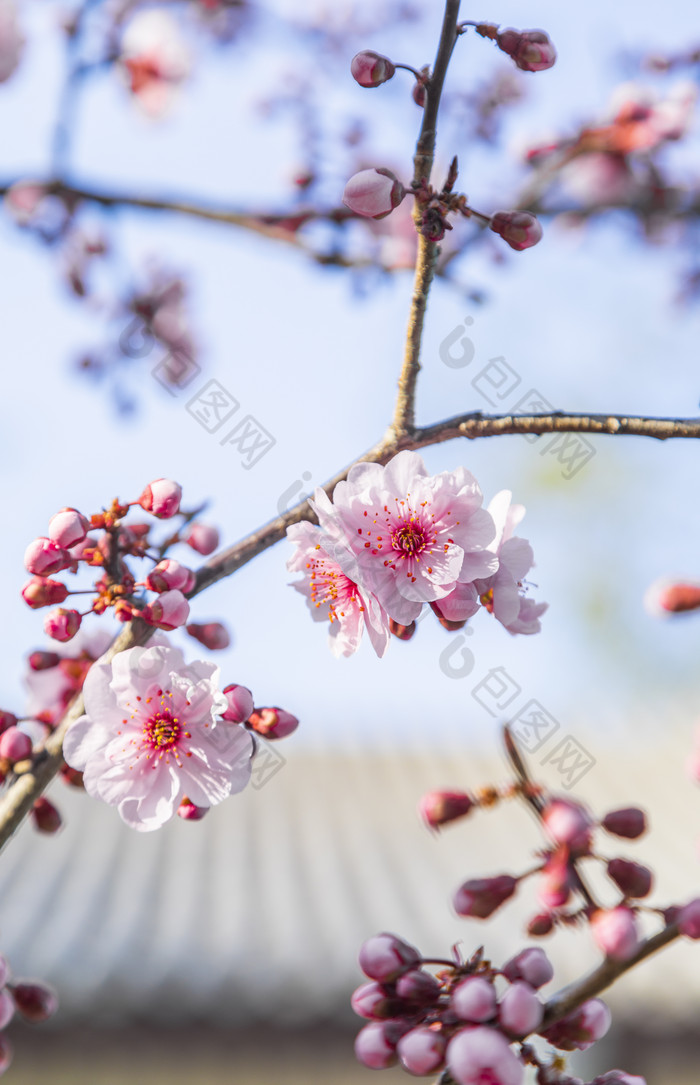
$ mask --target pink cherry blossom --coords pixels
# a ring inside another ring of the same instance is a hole
[[[447,1049],[447,1064],[451,1074],[460,1085],[482,1085],[485,1081],[491,1085],[522,1085],[524,1078],[524,1068],[503,1035],[494,1029],[482,1026],[460,1030],[451,1040]]]
[[[481,603],[511,634],[540,632],[539,616],[548,609],[548,604],[535,602],[523,594],[523,581],[535,562],[531,545],[524,539],[513,535],[514,530],[526,514],[524,506],[511,504],[511,492],[501,490],[487,506],[496,528],[496,537],[490,548],[498,557],[498,569],[491,577],[474,581],[474,589]],[[451,618],[457,607],[450,607],[448,600],[446,617]],[[464,595],[463,610],[467,609],[468,600]]]
[[[464,467],[430,477],[419,454],[404,450],[385,466],[369,463],[356,464],[350,471],[347,480],[336,485],[332,504],[323,491],[318,489],[311,503],[326,534],[336,540],[338,545],[326,543],[327,552],[337,560],[347,577],[374,594],[392,619],[407,626],[419,615],[423,603],[446,598],[460,581],[467,582],[496,572],[499,560],[489,546],[495,535],[494,521],[482,506],[482,493],[475,479]],[[348,565],[348,547],[353,557]]]
[[[253,739],[244,727],[216,719],[229,706],[226,698],[218,687],[219,667],[205,661],[186,664],[180,650],[161,644],[144,648],[137,647],[119,654],[110,662],[97,662],[89,671],[84,687],[86,713],[69,728],[64,743],[64,756],[70,767],[83,771],[85,788],[90,795],[116,807],[124,822],[141,832],[157,829],[173,816],[185,795],[196,806],[206,808],[243,789],[250,779]]]
[[[138,13],[131,19],[123,36],[120,60],[125,77],[132,93],[144,111],[152,117],[157,117],[166,112],[171,105],[177,88],[188,76],[190,69],[190,55],[176,22],[168,13],[158,10],[146,10]]]
[[[349,656],[358,650],[365,628],[377,656],[383,656],[389,644],[390,632],[388,616],[376,597],[347,576],[336,560],[330,556],[326,548],[329,540],[318,527],[305,521],[288,527],[287,536],[298,548],[296,553],[287,563],[288,570],[305,572],[304,580],[293,584],[296,590],[306,597],[308,606],[315,621],[330,621],[329,642],[331,650],[336,657]],[[349,550],[344,557],[348,566],[355,563]],[[341,548],[336,545],[334,552],[337,557]]]

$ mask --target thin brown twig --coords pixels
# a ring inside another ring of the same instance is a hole
[[[398,392],[393,421],[393,433],[398,437],[412,433],[415,422],[415,401],[417,380],[420,369],[420,354],[425,314],[429,292],[440,250],[437,243],[429,239],[420,229],[422,212],[420,198],[415,196],[413,217],[418,235],[418,245],[414,286],[409,316],[404,359],[398,383]],[[422,124],[414,157],[413,188],[429,183],[433,165],[437,133],[437,121],[441,96],[449,61],[458,37],[457,28],[460,0],[447,0],[436,58],[432,73],[426,85],[426,97]]]
[[[669,923],[659,932],[643,941],[633,956],[623,961],[615,961],[607,958],[587,976],[574,982],[555,994],[546,1004],[542,1028],[546,1028],[565,1017],[588,1000],[598,995],[609,987],[620,977],[639,963],[670,943],[681,935],[676,923]]]

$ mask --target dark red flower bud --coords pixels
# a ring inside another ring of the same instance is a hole
[[[35,651],[29,655],[28,661],[30,668],[35,671],[41,671],[53,668],[59,664],[60,658],[57,653],[44,651]]]
[[[421,799],[418,808],[420,815],[430,828],[437,829],[443,825],[467,815],[474,806],[474,800],[466,792],[452,791],[438,791],[427,792]]]
[[[453,903],[458,914],[463,916],[483,919],[487,918],[497,910],[500,906],[514,894],[517,888],[517,880],[508,874],[489,878],[468,880],[456,892]]]
[[[56,807],[46,797],[42,796],[36,800],[32,809],[32,817],[35,825],[38,830],[45,833],[52,834],[58,831],[62,825],[62,819],[60,814]]]
[[[639,837],[645,832],[647,827],[645,813],[641,809],[632,807],[616,810],[609,813],[604,817],[601,824],[606,831],[623,838],[634,839]]]
[[[616,858],[607,863],[607,873],[615,882],[626,897],[642,898],[648,895],[653,885],[653,874],[649,869],[637,863],[620,858]]]
[[[58,1000],[54,991],[45,984],[26,981],[14,984],[10,987],[18,1012],[26,1019],[33,1022],[43,1022],[53,1015],[58,1007]]]

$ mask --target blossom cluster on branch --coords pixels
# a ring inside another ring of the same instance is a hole
[[[365,628],[377,655],[384,655],[392,632],[404,639],[411,635],[425,603],[429,604],[443,625],[450,630],[459,629],[482,608],[490,612],[512,633],[537,633],[546,604],[534,602],[527,594],[526,576],[535,561],[529,542],[512,534],[525,513],[523,506],[512,506],[510,492],[499,493],[486,510],[482,508],[482,493],[474,477],[465,468],[430,476],[417,452],[400,452],[384,468],[376,464],[357,464],[335,488],[332,501],[318,488],[311,503],[320,525],[294,524],[286,532],[298,550],[288,563],[289,570],[303,572],[305,578],[294,586],[305,595],[314,620],[331,622],[330,645],[336,656],[355,653]]]

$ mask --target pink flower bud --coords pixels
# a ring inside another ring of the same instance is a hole
[[[229,706],[227,710],[222,714],[222,718],[232,723],[243,723],[247,721],[254,711],[254,701],[251,691],[242,685],[230,684],[224,688],[223,692],[227,698]]]
[[[11,727],[16,727],[18,720],[15,714],[1,710],[0,711],[0,733],[1,733],[7,730]]]
[[[539,1033],[560,1050],[585,1050],[604,1036],[610,1028],[611,1020],[610,1010],[601,999],[595,998],[586,1002],[571,1014]]]
[[[494,1085],[522,1085],[524,1074],[523,1066],[512,1050],[507,1040],[500,1032],[485,1026],[460,1030],[450,1041],[447,1050],[447,1065],[452,1076],[459,1085],[475,1085],[475,1083],[488,1082]]]
[[[593,820],[589,812],[582,804],[566,799],[554,799],[547,804],[543,813],[543,822],[553,840],[562,845],[566,845],[572,856],[580,856],[589,854],[591,845],[591,833],[593,825]]]
[[[433,791],[424,795],[420,801],[418,808],[420,815],[430,828],[437,830],[441,826],[468,814],[474,805],[473,799],[466,792],[442,791]]]
[[[492,1019],[496,1013],[496,996],[493,984],[483,977],[473,976],[465,979],[454,988],[450,1000],[450,1007],[459,1020],[474,1023],[481,1023]]]
[[[35,576],[24,585],[21,593],[25,603],[33,609],[38,609],[45,606],[59,604],[65,601],[69,593],[65,585],[59,581],[39,576]]]
[[[653,583],[647,590],[644,596],[644,608],[655,617],[667,617],[672,614],[684,613],[700,608],[700,584],[693,582],[674,582],[664,578]]]
[[[364,170],[354,175],[346,184],[342,202],[358,215],[375,219],[384,218],[401,203],[407,193],[404,187],[391,171],[382,168]]]
[[[391,991],[379,983],[374,981],[364,984],[355,990],[351,998],[351,1005],[353,1010],[358,1016],[371,1020],[380,1020],[399,1016],[404,1007],[400,999],[392,995]]]
[[[392,78],[396,70],[394,64],[387,58],[370,50],[364,50],[355,55],[351,63],[351,73],[356,82],[361,86],[370,88],[378,86]]]
[[[521,1039],[527,1036],[538,1028],[542,1021],[544,1013],[544,1008],[531,986],[523,981],[516,981],[505,993],[499,1005],[499,1020],[504,1030],[513,1036]]]
[[[0,735],[0,756],[8,760],[13,763],[24,760],[30,756],[32,752],[32,742],[28,735],[15,726],[10,727]]]
[[[24,558],[25,568],[32,574],[40,576],[49,576],[69,567],[72,560],[69,553],[50,539],[43,537],[39,537],[29,544],[25,552]]]
[[[396,992],[398,997],[408,1003],[415,1005],[426,1006],[434,1003],[439,999],[441,988],[440,983],[430,973],[417,969],[405,973],[399,977],[396,983]]]
[[[377,1069],[387,1068],[397,1063],[396,1046],[402,1035],[409,1030],[409,1026],[399,1021],[393,1021],[372,1022],[361,1029],[356,1038],[354,1048],[357,1059],[368,1068]]]
[[[495,877],[482,879],[473,879],[466,882],[458,889],[454,897],[453,904],[457,913],[462,916],[485,919],[495,912],[500,906],[514,894],[517,888],[517,880],[508,874]]]
[[[195,575],[193,571],[173,559],[164,559],[153,568],[146,578],[146,584],[149,589],[159,593],[175,589],[184,593],[189,592],[195,585]]]
[[[177,812],[178,816],[186,820],[198,821],[204,818],[209,811],[210,807],[201,807],[197,806],[193,803],[185,795],[178,806]]]
[[[152,604],[146,606],[141,613],[144,620],[149,624],[167,631],[171,631],[185,624],[189,616],[190,607],[186,597],[178,590],[170,590],[162,593]]]
[[[505,977],[511,982],[521,980],[529,984],[532,988],[537,989],[543,986],[553,978],[554,973],[552,965],[543,950],[537,947],[532,947],[524,950],[508,961],[503,967],[502,971]]]
[[[610,812],[604,818],[601,824],[606,831],[623,838],[634,839],[640,837],[647,829],[645,812],[638,808],[625,808]]]
[[[81,543],[85,538],[90,526],[89,520],[74,508],[64,508],[54,515],[49,522],[48,534],[51,540],[60,547],[68,549]]]
[[[214,527],[197,522],[192,522],[189,526],[182,540],[193,549],[202,555],[207,556],[216,550],[219,545],[220,538],[218,530]]]
[[[551,915],[547,913],[542,913],[535,916],[529,921],[526,929],[528,934],[532,937],[543,937],[551,933],[554,927],[554,922]]]
[[[56,652],[36,651],[29,655],[28,659],[29,667],[34,671],[41,671],[53,668],[59,664],[60,658]]]
[[[202,624],[196,623],[191,623],[186,626],[186,632],[209,650],[223,650],[230,646],[231,640],[229,633],[224,625],[218,622],[211,622]]]
[[[248,719],[248,723],[251,728],[268,739],[280,739],[286,737],[297,729],[299,721],[296,717],[282,709],[274,707],[268,708],[255,709]]]
[[[62,819],[60,814],[56,807],[46,797],[42,796],[36,800],[32,809],[32,817],[36,828],[40,831],[49,834],[55,833],[62,827]]]
[[[517,251],[521,251],[535,245],[542,239],[543,233],[541,225],[536,217],[527,211],[500,211],[491,217],[489,225],[491,230],[503,238],[509,246]]]
[[[137,503],[144,509],[158,518],[165,519],[172,517],[179,511],[182,494],[181,487],[176,482],[166,479],[157,479],[145,487]]]
[[[639,943],[634,914],[630,909],[624,906],[619,906],[611,910],[600,910],[596,911],[590,921],[591,931],[595,942],[605,955],[614,960],[625,960],[632,956],[636,950]]]
[[[498,33],[497,38],[498,47],[512,58],[518,68],[524,71],[535,72],[550,69],[556,61],[556,51],[551,41],[546,33],[539,30],[519,31],[508,29]]]
[[[9,990],[6,988],[0,991],[0,1029],[4,1029],[10,1022],[14,1016],[16,1006]]]
[[[44,621],[44,630],[47,635],[62,642],[66,642],[73,638],[80,627],[82,620],[80,613],[75,610],[60,607],[48,613]]]
[[[42,983],[24,981],[11,986],[11,990],[17,1010],[26,1019],[33,1022],[43,1022],[53,1015],[58,1007],[58,1000],[54,990]]]
[[[680,909],[676,921],[682,934],[685,936],[694,940],[700,939],[700,898],[692,901]]]
[[[607,863],[607,872],[626,897],[637,898],[642,898],[648,895],[651,890],[653,882],[653,874],[649,869],[637,863],[620,858],[616,858]]]
[[[398,1040],[397,1050],[401,1064],[405,1070],[416,1076],[425,1076],[437,1073],[444,1065],[447,1042],[443,1035],[426,1026],[420,1026],[412,1029]]]
[[[403,973],[415,968],[420,964],[421,958],[417,950],[394,934],[383,932],[368,939],[360,948],[359,963],[362,970],[368,977],[382,983],[387,983],[395,980]]]

